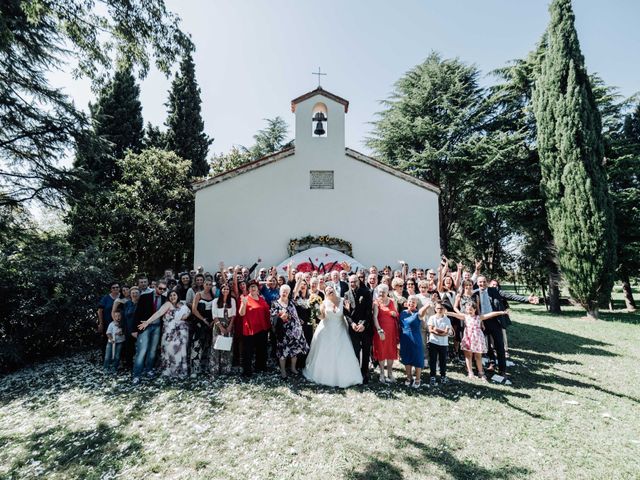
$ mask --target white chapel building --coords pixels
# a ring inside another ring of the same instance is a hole
[[[293,255],[311,247],[328,247],[350,255],[359,265],[399,268],[398,261],[403,259],[412,267],[436,267],[440,257],[438,196],[440,192],[437,186],[414,178],[374,159],[345,146],[345,118],[350,104],[346,100],[319,87],[291,101],[291,108],[295,116],[295,146],[253,161],[240,167],[194,184],[195,196],[195,240],[194,263],[214,272],[219,263],[251,265],[261,256],[263,266],[280,265]]]

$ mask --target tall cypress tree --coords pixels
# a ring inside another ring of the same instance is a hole
[[[90,105],[92,128],[93,137],[100,140],[101,149],[95,150],[95,141],[91,152],[79,151],[77,165],[82,167],[92,175],[98,185],[107,184],[121,177],[115,160],[123,159],[128,149],[136,153],[141,150],[144,131],[143,126],[142,107],[139,97],[140,91],[130,67],[117,70],[111,81],[102,90],[95,104]]]
[[[208,149],[213,140],[208,137],[204,131],[204,122],[201,115],[201,105],[200,90],[195,77],[195,66],[190,52],[184,56],[179,69],[172,83],[168,104],[168,117],[166,123],[168,128],[167,135],[168,148],[184,159],[192,161],[190,175],[194,177],[206,176],[210,170],[207,160]]]
[[[551,18],[547,33],[547,47],[534,88],[533,97],[534,112],[537,124],[537,136],[542,178],[541,186],[545,199],[549,224],[558,252],[558,261],[572,297],[582,305],[591,317],[597,317],[599,304],[608,300],[613,283],[613,272],[615,265],[615,236],[611,207],[603,164],[603,149],[601,121],[585,66],[574,23],[575,19],[570,0],[554,0],[550,6]]]
[[[114,185],[122,176],[121,168],[117,161],[123,159],[128,151],[136,153],[140,152],[144,135],[142,109],[139,97],[140,90],[130,68],[118,69],[111,81],[102,89],[95,103],[90,105],[91,119],[91,127],[78,136],[76,146],[76,155],[74,166],[76,178],[82,181],[75,182],[68,198],[70,208],[66,220],[71,228],[69,239],[74,245],[80,247],[92,243],[94,238],[102,229],[100,225],[105,219],[102,211],[105,200]]]

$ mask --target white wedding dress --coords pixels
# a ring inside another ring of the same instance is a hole
[[[303,374],[310,381],[324,385],[344,388],[361,383],[363,379],[360,369],[347,329],[347,325],[343,315],[342,298],[337,309],[330,300],[324,300],[325,317],[318,326],[314,334]]]

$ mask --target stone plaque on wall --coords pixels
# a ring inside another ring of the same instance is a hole
[[[310,189],[334,189],[334,171],[330,170],[311,170],[310,173]]]

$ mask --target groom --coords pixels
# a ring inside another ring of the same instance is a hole
[[[361,370],[363,378],[363,383],[367,384],[369,380],[369,361],[373,335],[372,322],[372,296],[366,286],[360,284],[356,275],[349,276],[349,288],[344,294],[344,313],[349,325],[349,333],[356,357],[360,361],[361,358]],[[360,356],[362,352],[362,358]]]

